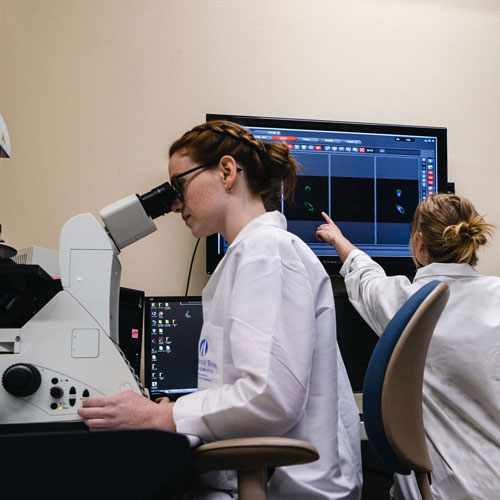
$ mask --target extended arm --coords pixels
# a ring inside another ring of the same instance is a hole
[[[318,240],[328,243],[335,247],[340,258],[343,264],[351,251],[356,250],[356,247],[348,240],[343,235],[338,227],[324,211],[322,215],[326,222],[326,223],[319,226],[316,233]]]
[[[375,332],[380,335],[387,324],[399,307],[407,298],[406,289],[411,285],[408,279],[404,276],[387,277],[381,266],[375,262],[366,254],[358,249],[345,237],[337,226],[326,213],[322,212],[326,223],[319,226],[316,235],[318,240],[327,242],[336,248],[339,257],[344,265],[340,272],[344,276],[347,293],[352,304]]]

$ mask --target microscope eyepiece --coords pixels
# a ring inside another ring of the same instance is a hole
[[[153,219],[172,211],[172,205],[177,197],[176,193],[170,184],[167,182],[142,195],[134,194],[105,207],[101,210],[100,214],[109,235],[119,250],[157,230]]]
[[[137,195],[141,204],[148,215],[153,219],[170,212],[171,211],[171,207],[177,196],[174,190],[170,184],[167,182],[142,195]]]

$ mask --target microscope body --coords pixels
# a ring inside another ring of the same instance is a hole
[[[2,376],[2,386],[0,390],[0,425],[77,421],[81,420],[77,413],[85,397],[107,395],[126,390],[143,393],[140,383],[118,346],[118,307],[121,267],[117,257],[119,252],[105,230],[91,214],[83,214],[70,219],[64,226],[61,235],[59,259],[62,289],[24,325],[19,328],[0,330],[0,340],[3,351],[0,355],[0,372]]]
[[[92,214],[81,214],[70,219],[63,227],[60,238],[59,259],[61,286],[33,316],[19,324],[2,324],[2,318],[8,315],[16,300],[23,301],[14,291],[11,301],[8,294],[0,319],[0,431],[29,424],[56,424],[83,421],[76,412],[86,397],[111,395],[120,391],[130,390],[147,395],[134,371],[119,348],[118,319],[121,266],[118,257],[120,249],[154,231],[156,227],[138,195],[133,195],[103,209],[100,215],[107,227],[102,226]],[[3,273],[16,271],[16,265],[0,267],[0,287]],[[169,212],[174,196],[168,184],[168,209],[154,216]],[[164,184],[155,190],[162,188],[161,196],[166,197]],[[32,302],[37,300],[37,296],[31,296]],[[47,274],[37,268],[52,282]]]

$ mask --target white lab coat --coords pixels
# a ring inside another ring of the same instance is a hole
[[[449,301],[435,329],[429,349],[424,376],[423,399],[424,422],[429,451],[433,466],[431,489],[435,500],[453,500],[472,499],[491,500],[500,498],[500,278],[483,276],[467,264],[432,263],[418,270],[412,284],[405,276],[387,277],[381,267],[360,250],[350,252],[341,270],[351,302],[376,333],[380,334],[401,305],[415,292],[425,284],[433,280],[448,282],[450,289]],[[395,475],[395,498],[421,499],[413,475]]]
[[[277,469],[269,482],[268,491],[269,499],[359,499],[361,490],[361,469],[358,412],[336,341],[334,301],[330,281],[318,259],[300,239],[286,231],[286,219],[278,212],[269,212],[253,220],[236,237],[203,292],[204,323],[199,342],[198,392],[180,398],[174,407],[174,418],[178,432],[198,435],[206,441],[249,436],[282,436],[304,440],[316,446],[321,458],[315,463]],[[222,482],[219,476],[219,487],[229,487]]]

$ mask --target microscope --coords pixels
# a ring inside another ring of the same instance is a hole
[[[64,224],[60,237],[59,256],[60,280],[49,276],[40,266],[17,264],[8,259],[0,258],[0,432],[66,428],[70,423],[84,424],[76,412],[86,397],[110,395],[120,391],[131,390],[147,396],[146,391],[118,346],[118,316],[121,267],[118,257],[121,249],[157,230],[153,219],[170,212],[176,195],[168,181],[143,195],[131,195],[102,209],[100,215],[104,226],[90,213],[77,215]]]

